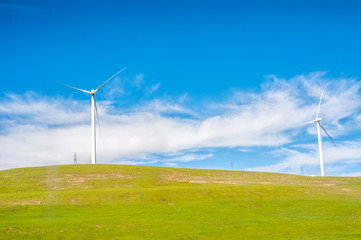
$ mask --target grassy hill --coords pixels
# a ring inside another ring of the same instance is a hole
[[[233,171],[182,169],[115,165],[65,165],[57,166],[15,169],[0,172],[0,239],[361,239],[361,178],[322,177],[309,177],[281,174]]]

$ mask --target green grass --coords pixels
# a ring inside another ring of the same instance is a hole
[[[0,171],[0,239],[361,239],[361,178],[321,177],[307,177],[283,174],[231,171],[184,169],[113,165],[65,165],[57,166],[16,169]]]

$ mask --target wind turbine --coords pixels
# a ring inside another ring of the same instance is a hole
[[[317,127],[318,138],[319,152],[320,164],[321,176],[324,176],[323,156],[322,147],[322,141],[320,127],[325,132],[332,142],[335,147],[337,146],[331,137],[321,123],[322,118],[319,118],[319,115],[320,107],[324,91],[323,89],[322,91],[318,107],[315,120],[305,123],[306,124],[312,123],[316,123]]]
[[[92,139],[91,144],[92,146],[92,164],[96,164],[96,136],[95,117],[95,112],[97,115],[99,119],[96,103],[95,96],[95,95],[105,84],[121,72],[127,68],[123,68],[123,69],[119,71],[110,78],[104,82],[104,83],[94,90],[88,91],[74,87],[58,82],[58,83],[71,88],[78,90],[91,95],[91,119]]]

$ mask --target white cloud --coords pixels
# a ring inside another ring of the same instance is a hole
[[[282,148],[273,152],[271,152],[282,160],[272,165],[257,167],[248,168],[245,170],[250,171],[272,172],[276,172],[291,173],[298,174],[301,166],[316,166],[319,164],[316,152],[310,151],[312,152],[302,152],[292,149],[286,148]]]
[[[81,102],[73,100],[60,98],[52,98],[39,95],[33,92],[28,92],[23,95],[18,95],[10,93],[6,95],[6,99],[1,102],[0,109],[0,114],[9,118],[6,118],[15,124],[20,125],[28,124],[33,125],[39,125],[74,124],[79,123],[77,124],[88,122],[89,116],[90,105],[84,105],[85,102]],[[3,118],[0,124],[4,124]]]
[[[144,74],[137,74],[134,78],[134,80],[133,81],[137,91],[138,90],[139,90],[144,83]]]
[[[319,96],[324,86],[326,86],[325,94],[320,113],[327,129],[333,137],[347,136],[353,131],[361,130],[361,126],[359,122],[361,98],[359,93],[360,83],[353,79],[339,79],[335,81],[329,81],[322,72],[306,75],[301,75],[289,80],[280,79],[269,75],[267,83],[263,84],[261,92],[235,92],[229,99],[210,102],[192,103],[187,93],[179,98],[153,99],[121,112],[110,101],[98,101],[98,108],[101,120],[102,135],[98,137],[98,163],[150,164],[159,162],[173,165],[178,162],[202,160],[215,156],[209,153],[198,154],[198,150],[235,147],[242,150],[257,146],[271,147],[281,160],[275,164],[251,169],[255,170],[281,172],[293,172],[298,171],[300,162],[306,166],[317,166],[317,152],[304,145],[304,152],[300,148],[285,147],[285,144],[297,143],[298,136],[315,133],[315,127],[299,126],[315,117]],[[0,152],[0,168],[71,163],[74,152],[77,152],[79,163],[90,162],[90,103],[56,97],[46,97],[33,93],[27,93],[23,95],[9,94],[0,101],[0,125],[4,130],[0,131],[0,144],[4,150]],[[359,146],[355,140],[340,145],[336,150],[325,150],[325,159],[331,163],[358,161],[360,155]],[[139,86],[142,83],[144,76],[139,77]],[[164,156],[159,159],[153,156]]]
[[[108,98],[113,99],[120,99],[125,96],[130,96],[134,92],[140,92],[146,95],[150,95],[158,91],[161,85],[160,82],[155,83],[151,81],[147,81],[144,74],[140,73],[130,78],[117,76],[111,81],[106,85],[105,85],[100,94],[102,94]]]
[[[319,160],[318,145],[316,141],[314,144],[294,145],[298,148],[282,148],[271,153],[277,156],[282,160],[276,163],[266,166],[249,168],[245,170],[251,171],[280,172],[299,174],[301,165],[302,167],[309,168],[312,174],[319,174],[320,164]],[[352,141],[345,141],[338,143],[337,147],[333,147],[329,142],[323,142],[323,151],[325,174],[328,175],[343,175],[344,167],[341,165],[353,165],[361,162],[361,139],[356,139]]]
[[[238,151],[243,152],[249,152],[249,149],[240,148],[239,150],[238,148]]]
[[[183,106],[182,105],[180,101],[171,99],[163,100],[159,99],[155,99],[141,105],[141,106],[136,107],[138,108],[134,111],[148,112],[157,113],[161,113],[172,114],[170,113],[177,114],[184,114],[192,116],[197,116],[199,115],[195,112]]]
[[[155,92],[159,89],[161,84],[159,82],[155,84],[148,88],[147,93],[150,94],[154,93]]]
[[[177,166],[177,163],[172,162],[170,163],[164,163],[164,165],[168,166],[173,167]]]
[[[214,155],[210,153],[208,154],[187,154],[171,158],[168,158],[162,161],[173,162],[187,162],[197,160],[203,160],[209,158],[210,158]]]
[[[361,172],[356,172],[352,173],[344,173],[343,176],[348,177],[361,177]]]

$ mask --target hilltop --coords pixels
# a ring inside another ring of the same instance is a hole
[[[361,178],[331,177],[307,177],[294,175],[254,172],[186,169],[115,165],[63,165],[55,166],[15,169],[0,171],[0,239],[361,239]]]

